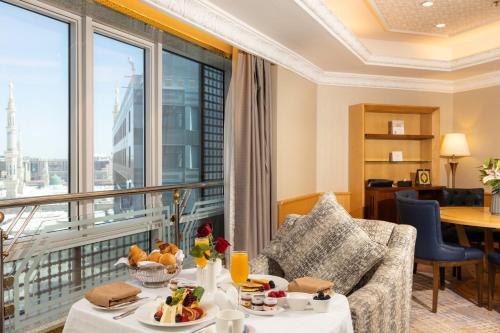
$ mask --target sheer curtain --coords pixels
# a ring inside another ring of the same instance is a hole
[[[226,142],[226,179],[230,183],[226,187],[227,211],[231,238],[234,244],[233,249],[238,250],[247,250],[251,258],[255,257],[271,239],[271,181],[272,123],[271,82],[271,63],[261,58],[243,52],[239,52],[228,99],[226,118],[226,128],[228,135]]]

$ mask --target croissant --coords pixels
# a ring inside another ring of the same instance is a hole
[[[128,257],[130,266],[131,265],[136,265],[140,262],[142,261],[146,261],[148,259],[148,255],[138,246],[135,244],[130,247],[130,251]]]
[[[156,242],[155,243],[162,254],[169,253],[169,248],[170,244],[162,241],[158,239],[154,241]]]

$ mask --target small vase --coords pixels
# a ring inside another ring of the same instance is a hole
[[[212,294],[213,292],[214,294],[217,289],[217,262],[213,260],[209,260],[207,263],[206,268],[205,282],[205,286],[204,286],[207,292]]]
[[[496,215],[500,215],[500,192],[493,194],[492,197],[490,206],[490,210],[491,214]]]

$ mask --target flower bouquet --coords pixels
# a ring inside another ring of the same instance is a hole
[[[220,258],[230,246],[230,243],[222,237],[219,236],[215,239],[214,239],[212,227],[210,223],[205,223],[198,228],[194,245],[190,251],[190,255],[193,257],[197,267],[197,280],[198,284],[203,286],[209,292],[216,289],[216,277],[222,268],[222,266]]]
[[[488,158],[490,159],[485,160],[483,164],[480,168],[481,181],[486,185],[491,186],[492,190],[492,199],[490,207],[490,212],[495,215],[500,214],[500,159]]]

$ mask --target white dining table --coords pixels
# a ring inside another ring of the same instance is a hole
[[[293,311],[287,310],[272,316],[262,316],[250,315],[245,321],[249,333],[257,332],[262,333],[273,332],[302,333],[306,332],[323,333],[353,333],[353,328],[347,297],[336,293],[332,298],[331,311],[327,313],[316,313],[311,310],[301,311]],[[64,327],[63,333],[113,333],[164,332],[189,333],[208,324],[178,328],[166,328],[149,326],[141,323],[132,315],[115,321],[112,317],[127,311],[125,310],[106,311],[95,309],[86,299],[82,299],[73,304],[67,317]],[[142,291],[139,297],[149,297],[142,302],[152,301],[158,296],[166,298],[170,293],[169,288],[158,288],[154,289],[141,287]],[[179,277],[187,279],[194,279],[196,273],[192,269],[182,271]],[[215,333],[215,327],[211,326],[202,332],[206,333]],[[138,281],[126,281],[135,286],[140,286]]]

